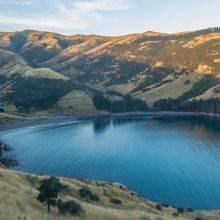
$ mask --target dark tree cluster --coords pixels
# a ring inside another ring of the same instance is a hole
[[[185,93],[180,97],[178,98],[182,101],[195,97],[201,94],[210,88],[216,86],[218,83],[219,85],[219,80],[212,76],[206,75],[208,76],[205,76],[200,80],[194,84],[190,90]]]
[[[7,156],[7,154],[5,157],[5,153],[8,152],[12,151],[12,148],[5,144],[1,142],[0,143],[0,164],[1,164],[6,167],[9,168],[9,167],[13,167],[18,165],[18,162],[15,158]]]
[[[133,77],[137,74],[145,70],[147,66],[145,63],[137,62],[138,61],[125,60],[121,58],[118,61],[119,54],[123,53],[122,47],[121,49],[120,47],[120,51],[118,54],[115,50],[113,54],[109,55],[105,55],[99,56],[99,61],[94,64],[88,62],[91,60],[92,62],[92,57],[84,57],[75,63],[76,68],[83,70],[84,73],[77,77],[76,80],[80,82],[91,81],[91,82],[98,81],[102,82],[105,81],[105,86],[108,86],[115,85],[115,81],[118,84],[122,84],[127,83],[129,79]],[[118,66],[115,74],[113,76],[111,73],[116,63],[117,63]],[[109,73],[104,75],[99,73]],[[88,63],[88,65],[85,65],[85,63]]]
[[[162,85],[163,83],[167,83],[167,80],[166,82],[164,81],[162,82],[163,79],[167,76],[172,73],[177,74],[176,70],[173,68],[156,67],[152,67],[148,66],[145,70],[146,72],[146,76],[145,80],[141,83],[135,88],[132,91],[132,93],[140,91],[140,90],[145,91],[146,91],[146,87],[147,87],[153,84],[160,83]]]
[[[105,110],[109,112],[115,113],[122,112],[143,111],[147,111],[149,110],[144,101],[143,101],[139,99],[133,98],[129,95],[127,95],[121,98],[121,100],[111,100],[104,95],[105,94],[98,93],[93,97],[93,101],[96,108],[100,110]]]
[[[63,202],[60,198],[59,200],[58,197],[59,193],[66,191],[68,187],[60,182],[58,178],[54,177],[50,177],[49,179],[43,179],[41,182],[39,188],[38,186],[39,193],[37,199],[38,200],[43,203],[45,203],[47,204],[48,212],[50,212],[51,208],[51,206],[56,207],[58,208],[60,213],[64,213],[62,214],[68,213],[72,215],[79,215],[83,210],[80,205],[76,202],[72,200]]]
[[[37,198],[40,202],[45,203],[43,202],[47,203],[48,208],[48,212],[50,212],[50,209],[51,205],[54,206],[56,205],[56,200],[58,196],[58,192],[59,193],[63,190],[63,186],[60,182],[58,178],[54,177],[49,177],[51,178],[42,180],[40,185],[38,189],[40,193],[39,194]]]
[[[157,111],[176,111],[195,112],[202,112],[209,113],[220,114],[220,99],[216,98],[212,99],[206,100],[198,100],[186,101],[182,102],[178,99],[163,99],[156,101],[153,105],[152,110]]]
[[[76,85],[70,82],[67,82],[63,80],[40,79],[28,78],[29,79],[21,78],[17,78],[16,81],[12,87],[12,92],[7,95],[4,99],[7,101],[14,102],[17,108],[28,112],[32,109],[46,109],[50,107],[58,101],[58,99],[65,95],[67,93],[73,90],[73,88],[77,88]]]

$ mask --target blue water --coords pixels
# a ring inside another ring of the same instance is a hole
[[[194,209],[220,209],[220,123],[216,121],[208,121],[204,119],[188,118],[164,118],[158,119],[143,117],[139,117],[122,117],[75,121],[71,119],[60,120],[55,122],[36,126],[26,127],[11,130],[0,133],[0,139],[14,148],[14,153],[21,164],[15,169],[30,172],[44,174],[68,176],[82,178],[95,179],[123,183],[143,197],[159,202],[169,204],[178,207],[190,207]]]

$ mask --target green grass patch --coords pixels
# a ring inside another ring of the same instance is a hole
[[[207,90],[212,87],[216,86],[219,82],[219,80],[212,76],[204,76],[200,81],[196,82],[190,90],[186,92],[180,97],[179,98],[181,101],[188,100],[188,99],[196,97],[202,94]]]

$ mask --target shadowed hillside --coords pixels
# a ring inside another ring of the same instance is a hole
[[[1,65],[0,76],[4,85],[4,92],[10,84],[10,77],[20,74],[24,78],[30,77],[35,78],[47,78],[51,83],[45,82],[49,86],[59,81],[60,87],[52,86],[53,91],[57,88],[60,92],[53,101],[43,108],[54,108],[54,104],[59,103],[64,103],[61,98],[74,90],[83,90],[90,97],[91,101],[96,92],[101,92],[105,95],[113,91],[117,95],[117,99],[127,94],[144,101],[150,108],[157,100],[172,98],[187,101],[193,98],[200,99],[220,98],[220,93],[218,89],[220,74],[220,28],[210,28],[202,30],[191,32],[171,34],[166,34],[154,32],[147,32],[140,34],[133,34],[122,36],[112,37],[93,35],[84,35],[64,36],[60,34],[28,30],[19,32],[4,33],[0,33]],[[62,111],[71,114],[75,114],[74,110],[66,110],[68,105]],[[80,88],[73,87],[69,88],[69,84],[80,85]],[[84,112],[95,112],[90,108]],[[14,102],[11,97],[6,100]],[[63,90],[64,84],[67,89]],[[32,106],[35,108],[40,106]],[[13,91],[17,89],[12,88]]]

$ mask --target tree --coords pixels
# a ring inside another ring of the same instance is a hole
[[[49,179],[45,179],[41,181],[40,187],[38,189],[40,192],[37,198],[40,202],[45,203],[46,201],[48,208],[48,212],[50,212],[50,209],[51,205],[54,206],[56,205],[56,200],[58,196],[58,192],[59,193],[63,190],[63,186],[60,182],[58,178],[54,177],[50,177]]]
[[[100,110],[105,110],[111,112],[123,112],[142,111],[147,111],[149,110],[145,102],[139,99],[135,98],[130,95],[126,95],[124,96],[120,95],[116,95],[117,98],[113,99],[108,97],[110,96],[111,97],[111,94],[98,93],[93,97],[93,101],[96,108]]]
[[[4,153],[7,152],[12,151],[12,148],[5,144],[1,142],[0,143],[0,163],[6,167],[9,168],[9,167],[13,167],[18,165],[18,161],[16,159],[6,156],[4,156]]]

